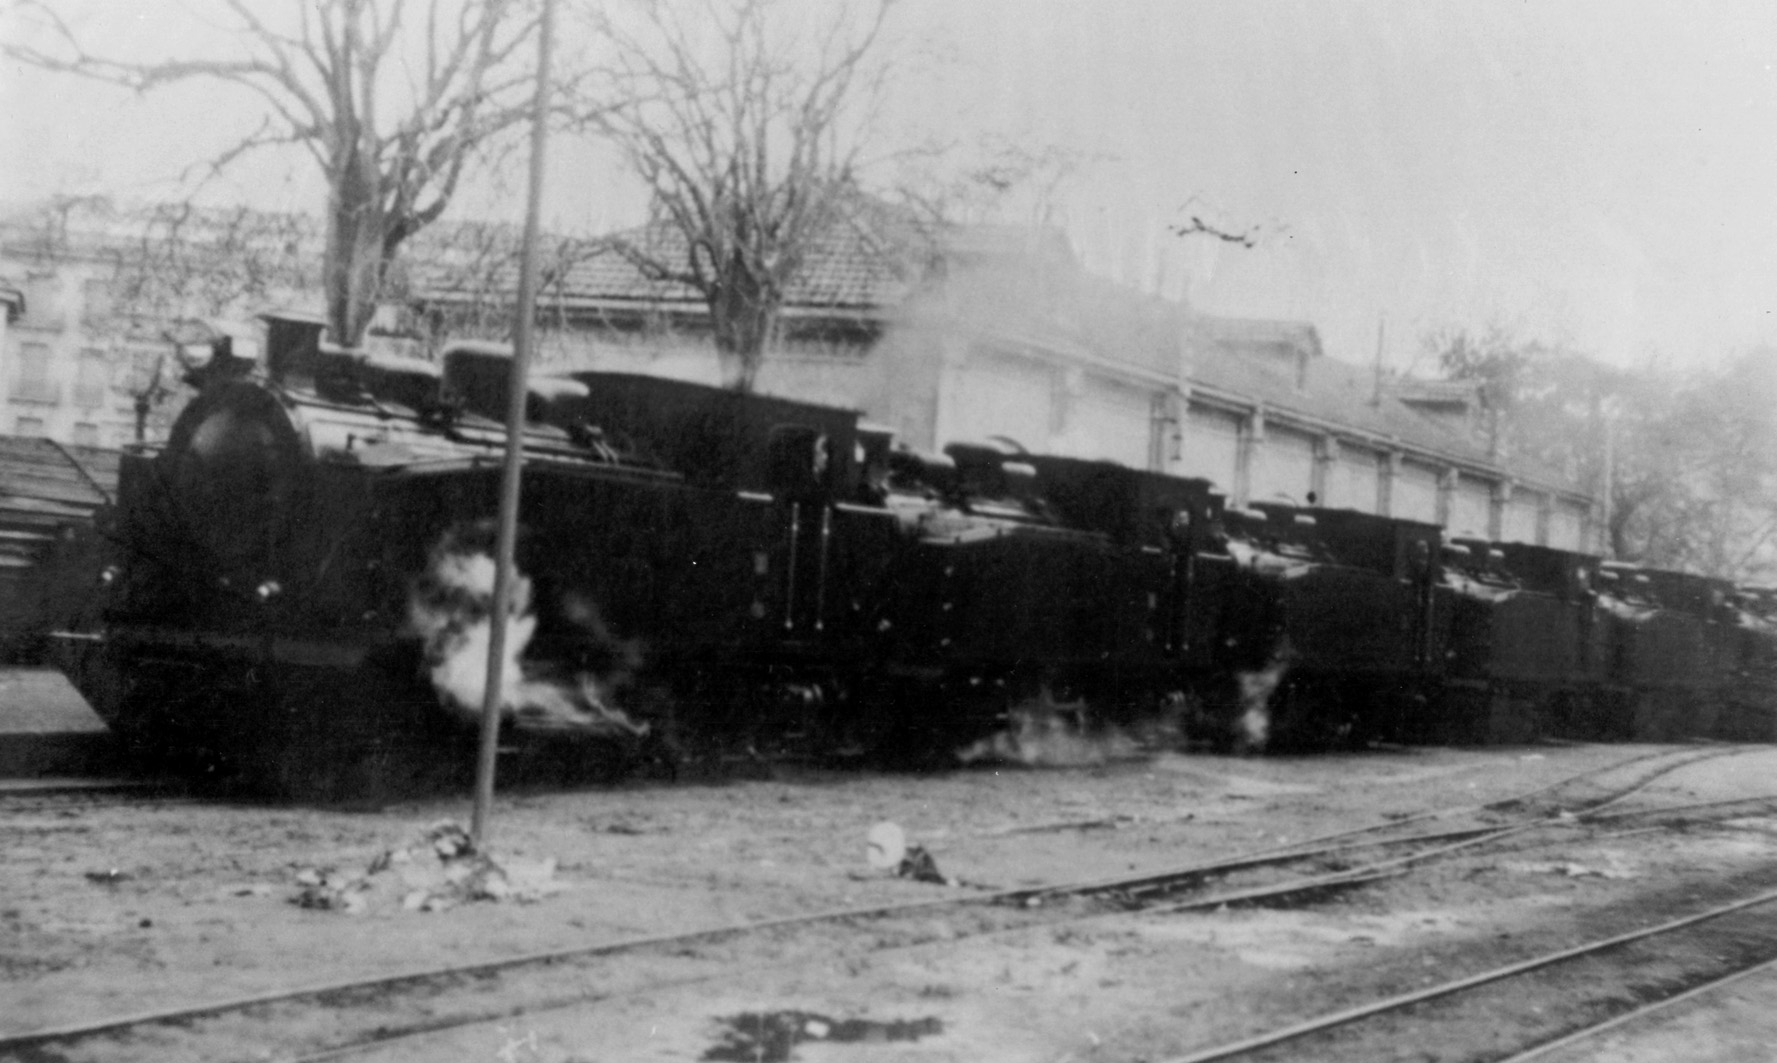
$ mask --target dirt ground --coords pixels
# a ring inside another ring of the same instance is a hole
[[[164,796],[0,803],[0,1032],[9,1033],[366,976],[828,909],[1177,867],[1425,811],[1489,801],[1650,751],[1641,746],[1541,746],[1490,750],[1413,749],[1301,758],[1233,758],[1169,753],[1061,767],[982,767],[922,777],[776,768],[768,777],[501,796],[492,821],[494,856],[531,871],[529,893],[453,906],[416,904],[411,884],[364,891],[351,907],[304,907],[330,884],[362,876],[390,851],[420,852],[428,827],[470,815],[466,797],[352,809],[231,804]],[[1776,871],[1777,817],[1754,815],[1719,824],[1600,838],[1579,830],[1546,832],[1296,909],[1111,916],[1073,925],[760,970],[717,983],[665,989],[438,1035],[364,1058],[504,1062],[777,1058],[802,1061],[1155,1060],[1597,935],[1604,911],[1640,926],[1738,876]],[[1776,1036],[1768,977],[1666,1022],[1660,1052],[1569,1056],[1564,1059],[1750,1059]],[[1633,800],[1631,807],[1777,793],[1777,751],[1761,746],[1673,773]],[[894,822],[956,886],[913,881],[872,865],[866,848],[873,826]],[[772,1055],[765,1041],[773,1024],[799,1032]]]

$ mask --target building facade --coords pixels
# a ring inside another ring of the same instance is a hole
[[[1033,452],[1113,460],[1130,466],[1210,479],[1237,505],[1272,500],[1346,508],[1437,523],[1454,535],[1590,550],[1599,535],[1590,493],[1555,470],[1499,461],[1449,407],[1462,404],[1462,388],[1408,389],[1325,354],[1312,324],[1209,316],[1084,274],[1062,237],[1052,232],[982,226],[949,236],[938,270],[909,268],[920,256],[882,255],[878,234],[823,245],[790,291],[780,338],[767,352],[756,385],[767,393],[853,407],[918,449],[941,449],[947,442],[992,440]],[[689,289],[643,276],[618,253],[594,254],[560,275],[546,298],[543,364],[645,372],[716,383],[721,377],[705,330],[703,303]],[[418,302],[435,310],[452,296],[436,289]]]
[[[1325,353],[1312,324],[1209,316],[1086,274],[1058,232],[1020,227],[973,226],[928,239],[879,210],[852,219],[817,244],[789,288],[780,324],[756,380],[762,392],[854,408],[916,448],[936,450],[953,441],[998,439],[1004,445],[1210,479],[1237,505],[1272,500],[1335,506],[1438,523],[1456,535],[1595,550],[1599,532],[1589,491],[1553,470],[1498,459],[1463,419],[1470,397],[1460,385],[1391,382]],[[161,438],[183,398],[181,352],[225,314],[240,320],[271,307],[314,306],[312,229],[240,215],[185,227],[175,256],[144,260],[135,231],[103,212],[79,225],[0,224],[0,297],[8,319],[0,338],[0,433],[111,447]],[[539,371],[593,367],[720,383],[703,300],[680,284],[646,276],[609,240],[582,242],[552,263],[541,301]],[[504,333],[517,272],[496,258],[471,286],[464,270],[419,272],[401,303],[384,309],[372,331],[410,333],[409,341],[378,336],[377,344],[432,349],[475,319],[489,336]],[[433,248],[463,247],[447,233]]]
[[[22,296],[22,309],[0,343],[0,435],[49,438],[72,445],[112,448],[163,438],[185,397],[182,359],[225,331],[253,343],[250,316],[271,306],[316,303],[309,264],[320,260],[306,219],[236,210],[203,212],[178,204],[121,209],[103,200],[38,205],[0,218],[0,276]]]

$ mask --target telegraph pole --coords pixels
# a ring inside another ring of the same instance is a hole
[[[529,187],[523,236],[521,273],[515,318],[514,350],[508,387],[507,437],[500,498],[495,581],[470,840],[475,850],[484,852],[492,806],[504,686],[503,667],[515,564],[514,558],[523,458],[523,440],[529,364],[534,343],[534,319],[538,281],[537,242],[545,157],[554,0],[544,0],[539,25],[538,68],[532,118]]]
[[[1373,366],[1373,390],[1371,398],[1371,405],[1380,406],[1383,394],[1384,370],[1384,358],[1386,334],[1386,314],[1378,314],[1377,343]]]

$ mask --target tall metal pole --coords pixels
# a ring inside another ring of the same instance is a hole
[[[554,0],[545,0],[540,17],[538,71],[533,107],[528,198],[523,238],[520,283],[516,309],[515,350],[510,373],[507,415],[507,438],[500,499],[495,581],[474,801],[470,840],[477,851],[485,849],[492,806],[502,704],[504,655],[515,565],[514,559],[523,457],[523,440],[529,362],[532,354],[538,270],[536,250],[547,133],[547,118]]]
[[[1603,432],[1602,481],[1600,493],[1601,527],[1597,551],[1603,558],[1614,560],[1614,538],[1612,533],[1613,509],[1613,491],[1615,456],[1614,434],[1608,413],[1602,401],[1595,406],[1600,412]]]
[[[1380,406],[1383,393],[1385,341],[1386,337],[1386,314],[1379,314],[1376,351],[1373,368],[1373,392],[1371,398],[1371,405]]]

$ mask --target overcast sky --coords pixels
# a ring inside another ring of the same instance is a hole
[[[1210,312],[1308,320],[1320,326],[1329,354],[1363,363],[1375,354],[1378,320],[1386,315],[1390,362],[1405,366],[1428,328],[1501,322],[1537,338],[1568,342],[1616,362],[1704,363],[1777,335],[1777,3],[1642,0],[1405,0],[1361,3],[1298,0],[905,0],[900,29],[946,43],[950,58],[906,81],[889,114],[891,135],[972,138],[991,131],[1031,146],[1055,145],[1100,158],[1061,191],[1058,216],[1092,269],[1181,296]],[[0,75],[0,194],[10,199],[74,190],[143,198],[178,194],[184,166],[257,124],[253,100],[214,86],[176,89],[146,100],[7,65]],[[640,196],[585,146],[556,141],[546,216],[553,226],[586,231],[633,221]],[[205,41],[179,14],[205,0],[64,0],[94,38],[147,56]],[[257,162],[206,188],[205,197],[315,210],[321,200],[311,164],[301,157]],[[1164,235],[1192,200],[1227,227],[1263,226],[1264,238],[1255,250]],[[517,176],[462,203],[468,213],[520,212]]]

